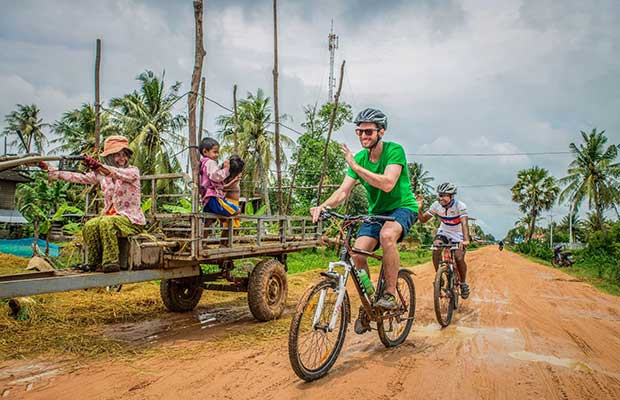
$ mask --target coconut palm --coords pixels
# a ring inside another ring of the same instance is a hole
[[[67,155],[94,154],[95,134],[95,110],[92,104],[84,103],[81,107],[65,112],[60,119],[52,125],[54,132],[58,134],[58,138],[51,141],[52,144],[58,144],[58,146],[52,150],[52,153],[59,153]],[[115,133],[118,129],[110,123],[109,113],[104,111],[100,113],[100,129],[101,137],[104,138]]]
[[[412,192],[417,195],[418,194],[422,194],[426,196],[433,194],[434,188],[430,183],[435,179],[430,175],[429,171],[425,170],[422,163],[413,162],[407,164],[408,171],[411,184]]]
[[[570,143],[569,147],[575,158],[569,165],[567,177],[560,179],[560,183],[566,185],[560,196],[560,201],[568,200],[576,209],[587,197],[589,208],[595,212],[599,230],[604,230],[603,213],[606,209],[614,207],[615,203],[620,202],[620,165],[617,161],[618,148],[615,144],[606,147],[607,139],[604,131],[598,132],[595,128],[588,134],[582,131],[583,144]]]
[[[43,129],[50,125],[43,122],[39,115],[40,110],[35,104],[27,105],[17,104],[17,110],[11,112],[5,116],[6,127],[3,130],[2,135],[7,136],[16,135],[17,137],[9,144],[13,146],[17,145],[19,151],[29,153],[34,151],[39,153],[43,152],[44,146],[48,142]]]
[[[568,214],[563,217],[558,227],[562,230],[568,232],[572,230],[572,238],[569,238],[572,242],[585,239],[584,230],[584,222],[580,219],[578,214],[578,210],[573,210],[573,212]]]
[[[550,209],[553,205],[559,190],[554,178],[548,174],[547,170],[536,166],[531,168],[519,171],[517,175],[517,181],[511,189],[512,193],[512,200],[519,204],[519,209],[523,212],[529,215],[529,226],[527,240],[531,240],[536,224],[536,220],[542,211]]]
[[[244,177],[241,184],[247,194],[250,187],[250,193],[260,192],[269,215],[271,211],[269,196],[270,178],[270,167],[275,157],[275,133],[269,129],[271,122],[270,98],[265,96],[262,89],[258,89],[255,95],[249,92],[247,98],[239,101],[238,106],[238,119],[239,123],[238,134],[239,146],[237,150],[246,163]],[[233,146],[235,124],[234,115],[221,115],[216,121],[220,129],[220,136],[224,150],[230,152]],[[280,137],[282,153],[280,158],[282,162],[282,171],[286,168],[287,159],[284,154],[284,149],[293,146],[293,141],[285,135],[281,134]]]
[[[181,171],[181,166],[175,155],[185,147],[185,139],[179,132],[187,122],[187,118],[183,115],[174,113],[173,106],[183,97],[178,95],[181,83],[177,82],[165,90],[164,74],[160,77],[155,76],[153,72],[148,70],[138,75],[136,79],[140,82],[139,90],[119,98],[112,99],[110,104],[113,109],[112,114],[112,122],[118,126],[123,134],[129,139],[131,149],[135,152],[131,163],[139,167],[143,175],[177,172]],[[161,181],[162,186],[167,182]]]

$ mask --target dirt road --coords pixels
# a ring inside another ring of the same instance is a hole
[[[293,374],[288,361],[286,337],[276,337],[269,345],[251,346],[243,350],[202,353],[191,352],[194,338],[185,342],[176,340],[175,345],[190,349],[175,356],[155,356],[135,362],[91,363],[69,372],[59,363],[11,364],[0,367],[0,394],[11,399],[210,399],[333,399],[356,398],[397,399],[433,399],[444,398],[467,399],[620,399],[620,298],[606,295],[562,272],[542,266],[506,251],[500,253],[496,248],[485,248],[468,255],[472,296],[462,303],[450,327],[440,330],[434,319],[432,304],[432,266],[415,267],[418,305],[416,323],[407,341],[398,348],[384,349],[374,331],[358,337],[349,327],[346,344],[335,366],[327,377],[312,383],[304,383]],[[235,322],[226,328],[235,329]]]

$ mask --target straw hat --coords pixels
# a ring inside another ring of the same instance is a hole
[[[127,138],[120,136],[115,135],[109,137],[105,139],[104,144],[104,149],[101,155],[103,157],[120,152],[122,150],[127,150],[130,156],[133,155],[133,151],[129,148],[129,144]]]

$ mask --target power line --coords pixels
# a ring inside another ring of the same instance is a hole
[[[508,153],[407,153],[408,156],[425,157],[499,157],[522,156],[528,156],[551,155],[562,155],[573,154],[569,151],[555,151],[553,152],[530,152]]]

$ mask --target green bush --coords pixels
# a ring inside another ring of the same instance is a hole
[[[594,232],[589,236],[586,248],[576,258],[578,263],[591,268],[596,268],[598,277],[602,278],[606,275],[610,279],[616,282],[620,282],[620,222],[614,222],[605,232],[599,231]]]
[[[553,257],[553,252],[546,243],[542,243],[538,241],[534,240],[533,241],[520,243],[513,248],[518,252],[524,254],[542,259],[547,261],[551,261]]]

